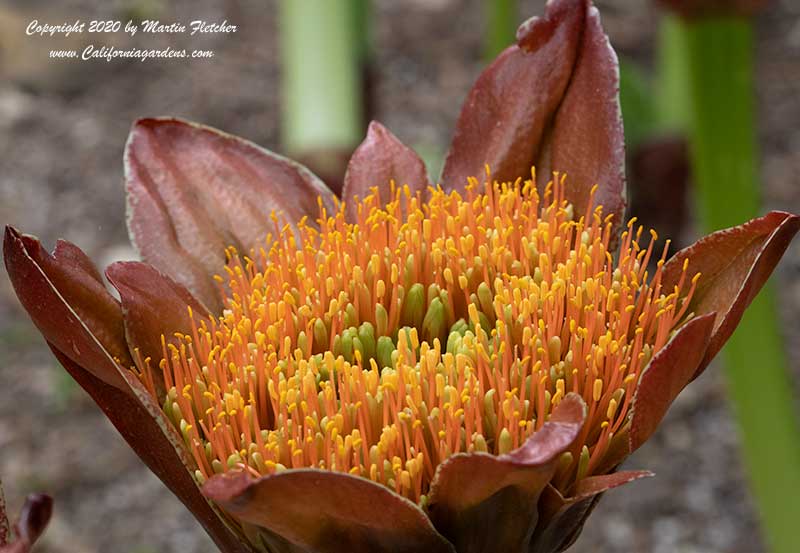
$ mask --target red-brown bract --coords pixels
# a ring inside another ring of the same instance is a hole
[[[44,494],[32,494],[27,497],[19,516],[13,525],[14,536],[10,536],[12,528],[8,519],[1,484],[0,486],[0,553],[28,553],[34,544],[40,537],[49,521],[52,513],[52,498]]]
[[[420,158],[377,122],[352,157],[345,177],[343,209],[324,183],[300,165],[216,130],[173,119],[143,119],[134,124],[125,155],[130,234],[144,261],[112,264],[105,272],[122,300],[110,296],[96,268],[79,248],[61,240],[49,255],[36,239],[7,227],[4,244],[5,265],[18,296],[60,362],[94,399],[141,458],[193,512],[223,552],[341,552],[557,552],[570,546],[602,492],[649,474],[615,469],[653,433],[671,402],[720,349],[800,227],[799,217],[781,211],[711,235],[659,264],[652,278],[645,275],[648,259],[663,250],[631,242],[639,231],[631,224],[624,234],[624,148],[618,100],[618,61],[588,0],[553,0],[544,15],[522,25],[517,40],[483,72],[466,98],[437,190],[433,188]],[[482,177],[488,165],[493,173],[488,186],[467,188],[468,177]],[[570,172],[566,183],[547,184],[555,169]],[[222,287],[215,276],[228,273],[230,282]],[[524,182],[535,165],[539,179]],[[408,186],[393,194],[391,182]]]

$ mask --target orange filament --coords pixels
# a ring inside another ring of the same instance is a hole
[[[651,280],[647,274],[657,236],[652,231],[647,248],[639,245],[643,228],[628,224],[616,262],[608,248],[613,226],[600,207],[577,216],[563,197],[564,180],[549,184],[541,197],[531,181],[486,185],[471,181],[465,197],[435,189],[425,204],[405,188],[394,190],[393,200],[382,210],[377,190],[358,204],[358,223],[346,223],[343,208],[330,217],[323,209],[317,230],[301,220],[297,237],[288,225],[280,229],[276,217],[276,240],[242,262],[232,249],[227,274],[226,310],[218,320],[201,321],[175,345],[165,346],[158,377],[145,365],[142,379],[155,395],[154,379],[163,378],[167,392],[164,410],[180,430],[197,463],[198,481],[231,469],[266,475],[287,468],[310,467],[346,472],[374,480],[415,501],[423,502],[438,464],[454,453],[480,451],[499,455],[518,447],[547,420],[551,410],[568,392],[580,393],[588,405],[588,418],[575,450],[565,455],[553,483],[562,490],[600,466],[611,440],[628,422],[632,396],[644,366],[683,320],[699,274],[686,283],[686,266],[679,287],[662,291],[661,276],[668,243],[664,247]]]

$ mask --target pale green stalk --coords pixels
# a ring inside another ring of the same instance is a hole
[[[515,42],[515,34],[519,21],[518,21],[516,0],[484,0],[484,18],[486,23],[484,42],[484,59],[487,63],[492,61],[501,51]]]
[[[689,132],[699,219],[706,232],[739,224],[763,212],[760,201],[754,108],[753,35],[751,21],[739,18],[710,18],[693,22],[669,19],[663,28],[662,63],[666,79],[661,112],[673,117],[678,126],[686,126]],[[768,283],[746,312],[738,328],[723,351],[729,392],[739,424],[744,457],[768,545],[772,553],[795,553],[798,549],[797,526],[800,519],[800,425],[794,408],[783,342],[775,305],[775,290]]]
[[[363,103],[360,75],[360,64],[365,46],[362,33],[365,26],[362,12],[365,2],[357,0],[320,1],[283,0],[280,4],[280,22],[283,98],[283,141],[288,154],[302,154],[306,152],[352,149],[363,137],[362,107]]]

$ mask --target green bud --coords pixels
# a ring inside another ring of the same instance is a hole
[[[488,446],[484,437],[482,434],[476,434],[473,439],[473,443],[474,451],[479,452],[488,452]]]
[[[236,465],[242,463],[242,459],[240,455],[237,453],[233,453],[228,457],[227,461],[227,465],[229,469],[235,468]]]
[[[533,263],[538,263],[539,256],[539,252],[534,242],[529,242],[528,249],[529,259],[531,259]]]
[[[481,311],[486,314],[490,314],[494,312],[493,301],[493,295],[491,290],[486,282],[481,282],[477,290],[477,294]]]
[[[362,358],[366,364],[375,355],[376,342],[375,339],[375,333],[373,325],[369,322],[363,322],[358,330],[358,337],[363,347]]]
[[[461,334],[455,331],[451,331],[447,339],[446,352],[455,355],[461,347],[462,338]]]
[[[588,466],[590,458],[590,453],[587,446],[585,444],[581,451],[580,457],[577,470],[576,481],[583,479],[586,475],[588,470]]]
[[[447,290],[440,290],[439,295],[439,297],[445,307],[449,306],[449,295]]]
[[[545,399],[544,406],[545,406],[544,410],[546,413],[550,413],[551,407],[551,402],[552,396],[550,392],[546,390],[545,389],[544,395]]]
[[[382,336],[377,340],[377,348],[376,355],[378,364],[381,368],[388,367],[394,368],[392,353],[396,351],[395,346],[390,337]]]
[[[377,336],[386,336],[388,333],[388,315],[387,311],[383,305],[377,304],[375,308],[376,323],[377,329],[376,327]]]
[[[177,402],[173,402],[171,407],[171,411],[174,418],[174,422],[176,425],[184,418],[182,412],[178,403]]]
[[[425,292],[424,287],[420,284],[416,282],[408,291],[404,300],[403,308],[401,314],[401,324],[418,328],[422,325],[425,310]]]
[[[503,309],[504,320],[510,327],[512,319],[513,315],[513,310],[511,305],[506,305]]]
[[[314,345],[314,350],[318,352],[325,351],[329,345],[329,337],[327,328],[324,322],[320,317],[315,320],[313,331]]]
[[[355,327],[358,323],[358,318],[355,309],[354,305],[349,302],[345,310],[345,327]]]
[[[413,281],[413,276],[415,272],[415,258],[414,254],[410,254],[406,259],[404,276],[404,281],[406,288],[410,287]]]
[[[508,453],[512,450],[512,439],[511,435],[505,426],[501,431],[499,436],[498,443],[498,453],[501,455]]]
[[[455,332],[462,336],[468,331],[469,327],[468,323],[462,318],[461,318],[453,324],[450,329],[450,333]]]
[[[177,396],[176,390],[173,386],[167,393],[165,399],[162,410],[169,419],[175,424],[176,420],[172,411],[172,405]]]
[[[434,298],[438,297],[440,293],[439,285],[433,283],[428,287],[427,294],[427,304],[430,305]]]
[[[439,298],[435,297],[431,302],[425,315],[422,325],[422,339],[428,341],[428,343],[433,344],[434,340],[438,338],[441,342],[444,337],[444,333],[447,327],[446,322],[446,314],[444,306]]]
[[[308,356],[310,352],[308,346],[308,338],[305,331],[300,331],[297,338],[297,348],[301,350],[305,358]]]
[[[652,357],[652,346],[645,344],[642,348],[643,359],[640,366],[646,367],[650,361]]]
[[[495,409],[494,400],[496,393],[496,389],[489,389],[484,396],[484,411],[486,419],[484,420],[485,430],[491,435],[496,435],[497,417]]]
[[[351,333],[346,330],[341,335],[341,339],[342,357],[349,362],[353,362],[353,337]]]
[[[279,370],[279,372],[285,375],[289,366],[289,364],[286,359],[280,359],[277,363],[276,365]]]
[[[251,465],[255,464],[259,471],[266,472],[266,465],[264,461],[263,457],[261,453],[256,451],[251,453],[250,457],[251,461]]]
[[[561,474],[569,468],[572,464],[573,460],[573,456],[571,452],[567,451],[559,456],[556,469],[556,474]]]
[[[342,355],[343,350],[342,349],[342,339],[341,335],[336,335],[333,340],[333,344],[332,351],[333,355],[338,358],[338,356]]]
[[[489,333],[494,326],[490,321],[486,314],[479,312],[479,319],[481,327],[485,332]]]
[[[185,443],[190,446],[191,444],[191,438],[188,431],[188,426],[189,426],[188,422],[182,419],[179,425],[181,434],[184,439]]]

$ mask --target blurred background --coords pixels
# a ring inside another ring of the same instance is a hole
[[[101,267],[115,260],[134,258],[125,230],[121,153],[132,121],[141,116],[174,115],[201,122],[247,138],[276,151],[287,152],[286,127],[282,136],[282,73],[279,7],[274,0],[63,0],[1,0],[0,5],[0,221],[39,236],[49,249],[60,236],[80,245]],[[88,397],[60,368],[18,303],[7,277],[0,277],[0,472],[11,514],[17,513],[26,493],[42,489],[55,497],[55,517],[37,550],[43,553],[143,553],[214,552],[215,547],[179,501],[142,465]],[[721,367],[714,366],[680,396],[657,434],[625,466],[653,470],[658,476],[607,494],[573,550],[708,553],[761,553],[767,551],[747,482],[736,425],[729,406]],[[372,0],[370,17],[370,67],[364,101],[368,112],[424,156],[437,176],[463,98],[486,61],[486,4],[477,0]],[[657,39],[661,13],[652,2],[640,0],[596,0],[606,30],[623,61],[624,103],[629,145],[629,171],[635,212],[647,223],[687,243],[699,232],[690,201],[687,150],[679,132],[652,131],[652,99],[664,92],[652,74],[658,62]],[[800,210],[800,2],[777,0],[754,18],[756,115],[762,209]],[[90,40],[86,34],[51,38],[24,36],[25,27],[31,19],[50,22],[132,18],[137,19],[229,21],[239,32],[198,37],[114,34],[107,45],[214,49],[213,59],[193,60],[54,62],[46,54],[53,48],[81,48]],[[800,398],[800,240],[795,240],[773,279],[778,301],[779,330],[787,345],[790,397]],[[543,0],[518,1],[516,23],[543,11]]]

